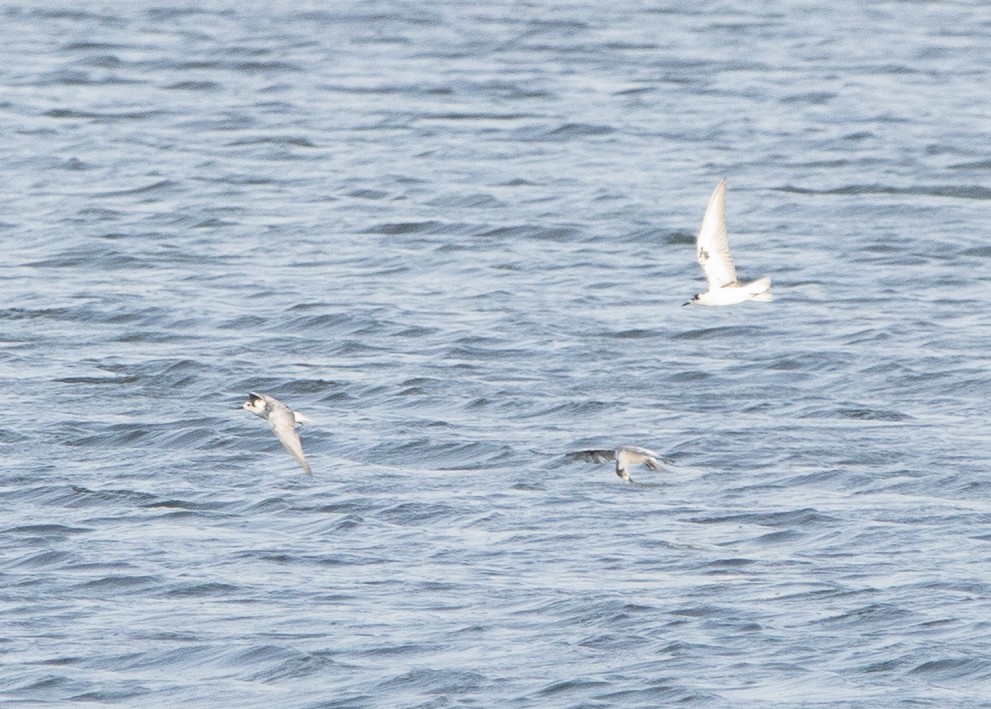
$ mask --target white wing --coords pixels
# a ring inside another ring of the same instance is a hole
[[[666,469],[660,461],[661,456],[652,450],[637,446],[624,445],[617,450],[621,453],[625,453],[628,460],[632,463],[641,463],[650,470],[657,471],[665,471]]]
[[[697,259],[705,274],[710,290],[730,285],[736,282],[736,273],[729,249],[725,218],[725,202],[726,182],[724,178],[715,188],[710,198],[697,238]]]
[[[295,416],[284,406],[279,407],[273,407],[268,417],[268,422],[284,447],[300,465],[306,473],[312,474],[312,470],[305,459],[300,440],[295,430]]]
[[[659,454],[649,449],[643,447],[630,445],[622,445],[619,449],[647,458],[660,458]]]

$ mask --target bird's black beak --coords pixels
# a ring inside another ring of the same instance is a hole
[[[682,307],[687,306],[691,304],[691,301],[685,303],[684,304],[683,302]]]

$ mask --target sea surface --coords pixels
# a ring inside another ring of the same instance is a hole
[[[292,708],[991,707],[991,6],[981,1],[513,1],[20,2],[0,4],[0,387],[0,705],[13,708],[78,706]],[[682,307],[704,284],[693,241],[712,188],[727,177],[729,238],[741,279],[772,275],[775,301],[722,308]],[[238,408],[250,390],[274,395],[315,420],[299,430],[314,476],[306,477],[263,421]],[[670,464],[667,473],[634,468],[632,483],[568,453],[626,443],[657,449]]]

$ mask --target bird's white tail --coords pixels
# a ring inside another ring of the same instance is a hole
[[[745,285],[744,287],[750,299],[761,302],[771,301],[773,297],[770,291],[771,284],[771,280],[769,276],[765,276],[750,283]]]

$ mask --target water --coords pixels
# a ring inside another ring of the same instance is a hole
[[[6,3],[2,9],[0,234],[3,240],[0,368],[5,399],[0,484],[0,699],[9,707],[74,705],[300,707],[980,706],[991,688],[991,486],[988,481],[991,312],[987,114],[991,13],[981,2],[716,3],[704,11],[689,4],[382,2],[123,4]],[[680,306],[703,285],[692,242],[711,188],[727,176],[729,233],[741,278],[773,275],[776,302],[715,309]],[[237,408],[250,390],[272,393],[316,420],[300,432],[316,476],[305,477],[262,422]],[[625,443],[655,447],[673,462],[667,475],[638,470],[626,485],[608,467],[568,461],[567,451]]]

